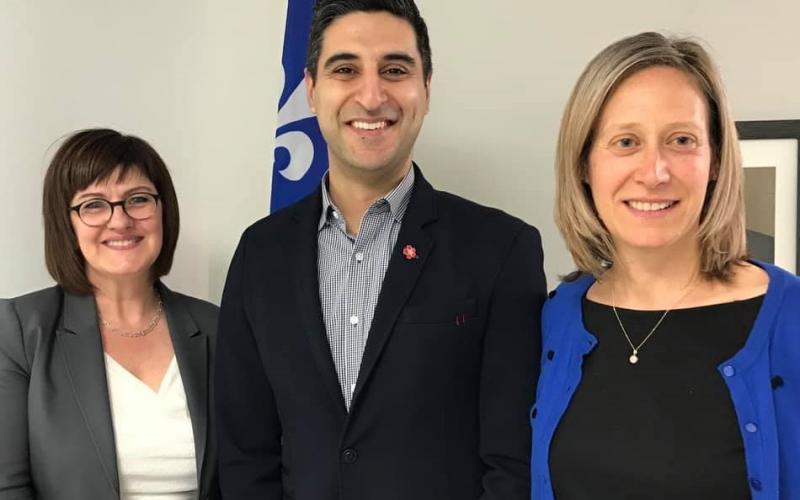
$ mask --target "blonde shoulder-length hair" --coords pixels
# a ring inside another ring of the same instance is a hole
[[[621,82],[635,73],[649,67],[666,66],[681,70],[692,77],[704,95],[707,104],[711,155],[711,175],[697,233],[700,249],[700,272],[708,279],[729,280],[733,271],[733,266],[746,258],[746,241],[743,205],[741,159],[736,131],[718,69],[702,45],[689,38],[667,37],[659,33],[645,32],[617,41],[600,52],[587,66],[576,83],[563,115],[556,152],[556,175],[557,181],[555,221],[571,253],[579,273],[587,273],[599,278],[615,262],[615,249],[611,235],[599,218],[587,184],[589,151],[605,104]]]

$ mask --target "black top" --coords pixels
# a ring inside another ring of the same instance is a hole
[[[743,347],[764,297],[760,296],[748,300],[670,311],[660,326],[640,350],[638,364],[630,364],[631,348],[618,325],[611,307],[583,299],[583,316],[586,329],[598,338],[598,346],[584,361],[582,379],[558,427],[552,444],[550,463],[553,486],[557,500],[590,499],[682,499],[718,499],[733,500],[750,498],[742,439],[730,394],[717,367]],[[638,311],[617,308],[618,313],[634,345],[638,345],[662,315],[664,311]]]

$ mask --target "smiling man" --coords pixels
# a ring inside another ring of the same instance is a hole
[[[216,381],[221,483],[224,498],[282,500],[521,500],[530,498],[530,433],[528,420],[539,362],[539,311],[545,295],[541,243],[536,229],[506,214],[433,189],[412,160],[413,147],[429,108],[432,68],[427,28],[412,0],[320,0],[316,6],[310,35],[306,77],[308,100],[328,144],[329,170],[317,191],[302,201],[251,226],[244,234],[232,262],[223,296]]]

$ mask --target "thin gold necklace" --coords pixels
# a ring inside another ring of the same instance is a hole
[[[688,296],[689,292],[693,289],[697,282],[694,278],[690,287],[689,285],[687,289],[669,308],[665,310],[661,316],[645,337],[638,345],[634,345],[619,316],[615,302],[614,285],[611,286],[612,306],[613,313],[624,336],[632,350],[629,360],[630,364],[636,364],[639,360],[639,351],[644,345],[653,335],[664,320],[668,313],[672,310],[684,299]]]
[[[156,291],[157,309],[155,314],[143,329],[132,331],[127,331],[116,328],[109,322],[104,319],[98,312],[98,317],[102,326],[111,332],[122,337],[131,338],[138,338],[146,336],[154,330],[159,323],[163,312],[163,304],[160,295]]]

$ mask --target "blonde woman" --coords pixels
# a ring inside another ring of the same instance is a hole
[[[594,58],[578,80],[564,114],[558,142],[556,220],[578,268],[558,288],[544,309],[542,370],[531,420],[533,431],[532,496],[536,499],[691,499],[800,498],[800,390],[800,279],[774,266],[747,260],[741,188],[742,170],[735,129],[719,74],[707,51],[695,41],[646,32],[613,43]]]

